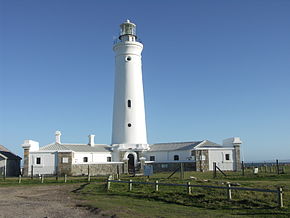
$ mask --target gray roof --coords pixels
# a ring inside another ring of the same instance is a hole
[[[181,142],[166,143],[162,143],[154,144],[150,145],[150,150],[148,151],[168,151],[185,150],[190,150],[200,145],[200,147],[205,148],[215,148],[220,147],[222,146],[218,144],[207,140],[203,140],[204,141]]]
[[[222,145],[212,142],[208,140],[205,140],[205,143],[204,143],[199,147],[204,148],[209,148],[207,147],[214,148],[218,148],[222,147]]]
[[[187,150],[192,149],[196,146],[200,144],[200,143],[204,141],[194,141],[190,142],[180,142],[166,143],[162,143],[154,144],[150,145],[150,151],[168,151],[183,150]]]
[[[0,145],[0,153],[6,157],[8,157],[6,158],[10,160],[14,159],[12,160],[18,159],[22,159],[22,158],[8,150],[7,148],[2,145]]]
[[[2,145],[0,145],[0,151],[10,152],[9,151],[6,147],[5,147]]]
[[[50,144],[40,148],[39,150],[42,151],[65,151],[84,152],[110,152],[111,147],[107,145],[103,144],[95,144],[94,147],[89,146],[91,145],[85,144],[65,144],[53,143],[51,144]]]

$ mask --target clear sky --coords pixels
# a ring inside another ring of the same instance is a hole
[[[0,0],[0,143],[19,155],[23,153],[21,145],[26,138],[39,141],[41,146],[54,141],[54,131],[62,130],[62,143],[88,143],[88,134],[96,134],[95,142],[110,144],[111,140],[114,74],[114,54],[112,50],[113,39],[119,34],[119,25],[127,19],[137,24],[137,34],[144,44],[143,59],[143,77],[145,97],[148,143],[201,140],[206,139],[219,143],[227,137],[238,136],[243,140],[242,150],[245,161],[284,159],[290,159],[290,0],[227,0],[149,1],[43,0]]]

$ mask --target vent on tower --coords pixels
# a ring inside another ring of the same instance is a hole
[[[130,109],[131,107],[131,100],[128,100],[127,104]]]

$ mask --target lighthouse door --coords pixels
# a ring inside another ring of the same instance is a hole
[[[133,154],[129,154],[128,157],[129,161],[128,159],[128,171],[130,174],[134,174],[135,173],[134,156]]]

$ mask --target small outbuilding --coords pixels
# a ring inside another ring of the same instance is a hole
[[[21,160],[22,158],[8,150],[7,148],[2,145],[0,145],[0,175],[3,176],[18,176],[20,173],[20,166]]]

